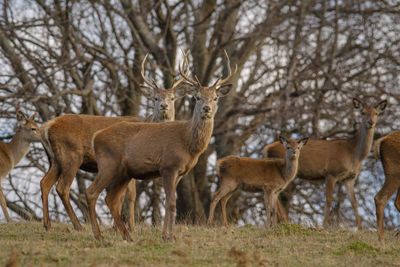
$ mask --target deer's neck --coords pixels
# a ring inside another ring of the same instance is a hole
[[[174,121],[175,119],[175,114],[171,114],[171,112],[165,112],[157,110],[154,110],[154,112],[149,118],[147,121],[152,122],[161,122]]]
[[[285,181],[289,182],[293,180],[296,176],[298,168],[298,158],[294,159],[286,157],[285,160],[284,173],[284,177]]]
[[[12,166],[14,166],[27,154],[29,150],[30,142],[26,140],[17,132],[11,141],[7,145],[11,154],[13,162]]]
[[[357,133],[355,137],[355,158],[361,161],[367,157],[371,149],[372,143],[373,143],[374,127],[370,128],[367,128],[362,125]]]
[[[189,124],[188,127],[189,130],[187,143],[189,148],[189,151],[194,154],[199,154],[203,152],[207,147],[210,141],[212,135],[214,122],[213,118],[209,119],[205,119],[197,118],[197,116],[193,116],[191,120],[188,121]]]

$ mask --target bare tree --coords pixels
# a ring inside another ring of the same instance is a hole
[[[161,87],[170,88],[176,76],[179,48],[192,50],[192,70],[204,85],[229,71],[223,60],[223,49],[230,55],[232,63],[238,66],[238,75],[231,81],[234,86],[233,92],[220,102],[211,143],[201,156],[195,168],[180,182],[177,192],[177,219],[202,224],[207,216],[212,193],[216,190],[219,180],[215,178],[215,164],[217,159],[232,154],[248,157],[261,157],[263,147],[274,140],[280,134],[296,138],[296,134],[323,139],[350,137],[359,126],[347,107],[351,96],[359,96],[370,101],[377,96],[388,99],[388,108],[376,128],[376,136],[382,136],[399,127],[397,105],[400,98],[398,74],[400,63],[400,31],[399,27],[400,3],[376,0],[358,1],[255,0],[151,1],[107,0],[95,1],[2,1],[0,12],[0,114],[16,103],[24,103],[28,111],[37,111],[43,122],[65,113],[80,113],[110,116],[115,115],[147,116],[150,112],[148,102],[140,93],[140,63],[149,52],[149,68],[158,69],[150,75]],[[36,144],[22,167],[10,172],[14,179],[4,183],[4,191],[8,203],[40,218],[38,183],[47,168],[41,147]],[[314,225],[322,223],[324,208],[322,187],[296,180],[281,194],[292,221]],[[384,181],[381,166],[368,157],[355,187],[355,191],[365,226],[376,226],[372,196]],[[235,223],[263,223],[262,214],[255,213],[262,201],[262,195],[249,196],[244,192],[234,194],[227,206],[228,217]],[[138,219],[151,221],[153,212],[161,214],[163,195],[159,187],[138,183],[137,194],[142,200],[136,208]],[[338,201],[345,196],[342,189],[334,193],[332,219],[343,225],[353,225],[355,221],[350,204]],[[80,170],[70,195],[73,205],[79,209],[85,205],[84,190],[93,176]],[[186,98],[176,103],[176,119],[189,119],[193,103]],[[51,192],[50,214],[61,221],[67,217]],[[392,203],[387,209],[385,224],[389,227],[393,226],[394,207]],[[33,185],[26,189],[21,183],[24,171],[31,174],[23,183]],[[7,137],[13,130],[7,126],[1,135]],[[111,218],[106,210],[102,208],[100,218]],[[106,207],[103,201],[99,206]]]

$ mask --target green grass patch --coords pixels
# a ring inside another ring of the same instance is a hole
[[[362,241],[355,241],[345,246],[340,248],[335,254],[340,255],[344,255],[344,254],[349,252],[352,253],[359,255],[371,255],[376,256],[376,255],[379,251],[379,250],[373,247],[373,246]]]

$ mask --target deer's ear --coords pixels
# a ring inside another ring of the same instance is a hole
[[[280,135],[279,138],[280,143],[284,146],[286,147],[287,143],[287,139],[284,137]]]
[[[363,102],[359,99],[355,97],[354,97],[352,101],[353,101],[353,104],[354,108],[358,109],[363,107]]]
[[[26,121],[27,120],[24,114],[21,110],[17,110],[16,113],[16,118],[18,122],[22,123]]]
[[[216,89],[217,93],[218,96],[221,97],[225,96],[229,93],[233,86],[232,84],[226,84],[222,85]]]
[[[384,100],[380,102],[374,107],[378,110],[379,114],[383,112],[385,109],[387,105],[387,100]]]
[[[34,122],[36,115],[37,117],[37,112],[36,112],[29,118],[29,122],[30,121]]]
[[[144,85],[140,85],[139,90],[140,88],[140,92],[147,98],[151,98],[154,97],[154,89],[150,87]]]
[[[180,98],[183,97],[191,91],[193,86],[190,84],[186,82],[181,82],[174,90],[175,96],[176,98]]]
[[[301,148],[303,146],[306,145],[307,141],[308,143],[309,138],[304,138],[300,140],[299,139],[298,143]]]

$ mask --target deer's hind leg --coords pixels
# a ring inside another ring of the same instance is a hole
[[[228,227],[228,225],[226,213],[226,204],[229,199],[237,188],[238,184],[234,181],[232,180],[230,181],[226,179],[220,178],[222,179],[220,187],[212,196],[212,201],[210,205],[210,209],[209,213],[208,224],[211,225],[213,221],[216,206],[221,199],[221,204],[222,212],[224,223],[225,226]]]
[[[135,227],[134,216],[135,218],[134,210],[136,199],[136,181],[135,179],[131,179],[126,188],[125,192],[122,193],[120,199],[118,203],[118,210],[122,217],[122,211],[125,201],[125,199],[128,207],[128,222],[129,230],[133,232]],[[112,226],[116,229],[118,229],[114,221],[114,226]]]
[[[61,199],[66,211],[70,218],[73,224],[75,230],[82,231],[83,229],[71,205],[70,200],[70,189],[73,181],[77,172],[82,163],[82,159],[77,155],[71,155],[70,159],[64,159],[62,163],[60,176],[59,181],[57,185],[56,190],[58,194]]]
[[[97,221],[96,214],[95,205],[100,193],[108,186],[112,183],[113,180],[116,175],[117,169],[109,167],[111,168],[99,168],[99,171],[95,179],[91,185],[90,185],[86,191],[86,197],[89,210],[89,214],[93,232],[95,239],[102,240],[100,229]],[[100,163],[98,166],[102,166]]]
[[[396,190],[400,191],[399,186],[400,188],[400,180],[396,177],[392,175],[388,174],[386,174],[386,178],[383,186],[380,191],[376,194],[374,198],[376,209],[377,224],[379,237],[379,240],[383,241],[385,240],[384,235],[383,217],[384,215],[384,208],[386,205],[391,196],[393,195]],[[396,201],[398,197],[399,196],[397,196]]]
[[[121,211],[120,206],[121,200],[125,195],[126,190],[130,180],[124,177],[118,177],[112,184],[109,189],[105,200],[107,205],[109,208],[112,216],[114,220],[114,224],[121,233],[124,239],[130,242],[133,241],[123,222],[121,218]]]

